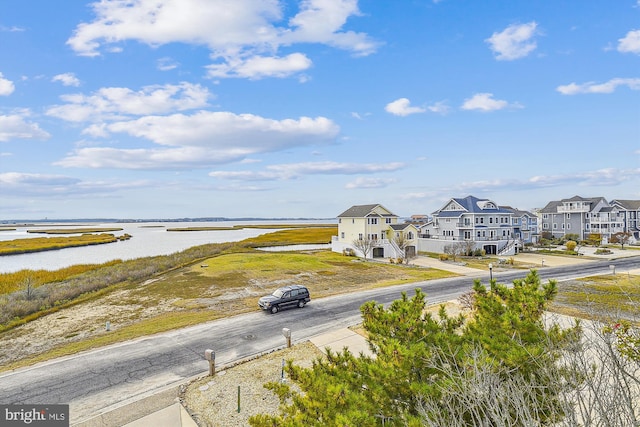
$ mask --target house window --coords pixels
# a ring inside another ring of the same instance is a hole
[[[572,228],[571,227],[571,225],[569,222],[566,227],[568,229]]]
[[[361,233],[359,233],[358,240],[363,240],[363,234]]]
[[[339,223],[341,223],[341,218],[339,218]]]
[[[385,222],[387,223],[385,224],[390,224],[392,223],[392,219],[390,218],[386,218]]]
[[[378,224],[378,219],[376,218],[368,218],[368,224],[372,224],[374,225]]]
[[[546,213],[542,215],[543,219],[548,219],[548,213],[547,215]]]
[[[413,232],[408,232],[407,236],[410,240],[414,239],[414,235]]]
[[[480,231],[477,231],[477,237],[480,238],[481,236],[481,235]]]
[[[570,219],[571,218],[571,214],[569,213],[567,213],[566,216],[567,219]]]
[[[554,223],[553,225],[553,229],[556,230],[557,228],[557,223]]]
[[[345,232],[341,232],[341,238],[344,239],[345,237]]]
[[[490,217],[489,219],[489,223],[493,223],[493,217]]]

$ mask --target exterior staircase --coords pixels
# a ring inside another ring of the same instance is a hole
[[[500,256],[506,256],[515,255],[518,247],[519,245],[521,248],[521,244],[519,240],[515,239],[507,242],[505,246],[499,251],[497,255]]]

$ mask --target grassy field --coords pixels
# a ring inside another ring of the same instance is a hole
[[[559,292],[549,310],[559,313],[582,318],[591,319],[615,318],[631,320],[636,322],[640,321],[640,276],[620,274],[596,276],[563,282],[559,285]]]

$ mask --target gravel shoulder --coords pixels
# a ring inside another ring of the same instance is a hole
[[[269,382],[283,381],[282,370],[283,361],[292,360],[297,366],[306,367],[312,366],[313,361],[324,356],[324,353],[309,341],[287,348],[276,351],[217,372],[215,376],[205,376],[195,380],[183,387],[180,393],[180,401],[197,424],[202,427],[225,426],[230,427],[248,425],[248,420],[252,415],[263,414],[277,414],[280,403],[278,397],[272,392],[262,386]],[[286,373],[283,380],[287,382]],[[241,396],[238,403],[238,392]]]

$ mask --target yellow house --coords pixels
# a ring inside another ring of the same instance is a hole
[[[404,257],[405,251],[397,246],[394,240],[399,230],[403,230],[404,228],[397,229],[399,217],[380,204],[370,204],[366,205],[355,205],[338,215],[338,235],[332,241],[332,250],[336,252],[354,251],[356,255],[366,258]],[[368,248],[363,252],[362,245],[356,242],[366,242],[371,249],[369,253]],[[408,235],[417,237],[417,229],[412,225],[413,230]]]

